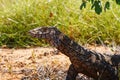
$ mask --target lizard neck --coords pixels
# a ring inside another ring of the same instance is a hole
[[[47,40],[51,45],[55,47],[59,50],[64,54],[69,57],[77,56],[77,57],[84,54],[86,51],[85,49],[75,42],[65,35],[59,31],[57,29],[57,32],[55,32],[60,34],[52,34],[49,40],[48,38]]]

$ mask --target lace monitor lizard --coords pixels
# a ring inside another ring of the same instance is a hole
[[[112,66],[114,65],[112,64],[116,62],[112,62],[112,57],[111,57],[104,55],[103,55],[99,53],[93,52],[87,49],[86,49],[72,40],[68,37],[55,27],[38,27],[40,28],[36,28],[29,31],[29,34],[33,37],[35,37],[39,39],[44,39],[50,44],[55,47],[61,52],[67,56],[68,56],[71,62],[71,64],[68,70],[66,80],[75,80],[77,75],[79,74],[77,73],[81,73],[86,75],[86,76],[94,78],[96,80],[119,80],[118,78],[118,74],[116,66]],[[115,59],[114,57],[113,59]]]

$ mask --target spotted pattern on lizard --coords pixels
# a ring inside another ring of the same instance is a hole
[[[107,60],[106,62],[105,56],[99,53],[93,52],[86,49],[72,40],[67,36],[60,31],[55,27],[40,27],[29,31],[29,34],[33,37],[35,37],[39,39],[44,39],[51,45],[55,47],[64,54],[69,57],[69,58],[71,62],[71,64],[68,70],[66,80],[75,80],[77,75],[79,74],[77,73],[81,73],[86,75],[86,76],[94,78],[96,80],[118,80],[117,71],[116,72],[116,67],[113,67]]]

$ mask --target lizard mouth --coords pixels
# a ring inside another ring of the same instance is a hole
[[[42,32],[35,29],[31,30],[27,33],[31,34],[29,35],[36,38],[42,38],[43,33]]]
[[[35,30],[31,30],[28,32],[32,37],[36,37],[36,31]]]

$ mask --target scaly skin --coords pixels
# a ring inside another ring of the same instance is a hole
[[[39,39],[44,39],[50,44],[55,47],[64,54],[69,57],[69,58],[71,62],[71,64],[68,71],[67,75],[66,80],[75,80],[77,75],[79,74],[77,73],[82,73],[89,77],[91,77],[95,79],[96,80],[118,80],[117,69],[114,65],[114,67],[112,66],[112,62],[105,59],[107,59],[108,59],[108,55],[107,58],[106,57],[106,56],[99,53],[93,52],[86,49],[75,42],[58,30],[57,28],[53,27],[44,27],[42,28],[37,28],[29,31],[30,35],[33,37],[35,37]],[[110,57],[109,57],[110,59],[112,58]]]

